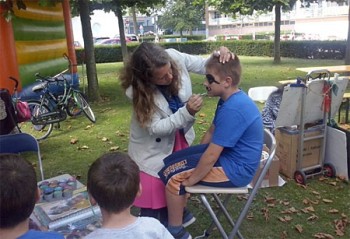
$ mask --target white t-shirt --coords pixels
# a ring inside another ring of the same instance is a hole
[[[134,223],[127,226],[123,228],[115,228],[117,229],[109,228],[100,228],[87,235],[84,239],[112,239],[116,238],[131,239],[139,238],[146,239],[172,239],[174,238],[162,224],[156,219],[149,217],[138,217]]]

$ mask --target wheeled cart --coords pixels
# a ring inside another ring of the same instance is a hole
[[[277,151],[276,155],[281,159],[281,167],[282,173],[290,177],[294,177],[295,181],[301,184],[305,184],[307,178],[322,174],[329,177],[336,176],[335,167],[330,163],[324,164],[327,135],[327,125],[339,107],[347,85],[347,79],[331,78],[330,73],[326,70],[318,70],[309,72],[303,81],[299,80],[295,83],[285,87],[279,113],[276,122],[276,126],[288,126],[291,133],[297,135],[296,150],[294,157],[288,157],[287,150],[293,155],[291,147],[287,149],[279,139],[279,134],[283,135],[282,129],[278,131],[276,129]],[[292,165],[283,172],[284,163]],[[296,162],[291,162],[286,160],[295,160]],[[312,154],[312,159],[306,158],[311,156]]]

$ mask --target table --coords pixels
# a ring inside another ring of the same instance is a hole
[[[289,84],[296,83],[296,79],[291,79],[293,80],[285,80],[277,81],[281,84]]]
[[[338,112],[338,123],[340,123],[340,118],[341,110],[344,104],[345,106],[345,122],[343,123],[348,123],[349,114],[350,100],[350,93],[344,93],[343,97],[343,101],[340,106]]]
[[[339,73],[350,72],[350,65],[340,65],[336,66],[328,66],[314,67],[296,68],[296,70],[300,71],[307,72],[307,73],[314,70],[320,70],[324,69],[327,70],[332,73]]]
[[[73,192],[71,198],[51,199],[48,201],[44,200],[44,199],[37,203],[33,212],[30,217],[32,228],[38,228],[44,231],[55,231],[64,235],[65,238],[83,238],[94,229],[101,227],[101,213],[98,206],[90,206],[91,210],[88,212],[89,207],[86,201],[88,197],[78,203],[79,207],[73,206],[74,196],[75,197],[80,197],[81,194],[85,196],[86,190],[86,186],[77,180],[76,181],[76,188]],[[45,214],[47,215],[50,209],[61,205],[67,205],[71,206],[70,213],[64,211],[62,212],[62,217],[55,217],[55,214],[50,214],[52,218],[48,219],[53,224],[43,225],[43,218],[39,215]],[[69,174],[64,174],[38,182],[38,186],[45,182],[57,184],[55,181],[64,181],[73,177]],[[73,200],[68,203],[67,202],[72,199]],[[75,217],[77,219],[70,220]]]

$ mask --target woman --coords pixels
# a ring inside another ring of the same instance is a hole
[[[140,215],[159,218],[162,223],[167,224],[167,215],[164,184],[160,181],[157,173],[164,165],[162,160],[173,152],[187,147],[193,142],[195,135],[192,127],[195,121],[195,114],[201,109],[203,101],[201,96],[197,94],[192,95],[192,87],[189,72],[205,74],[205,66],[206,60],[201,57],[186,54],[173,49],[165,49],[156,44],[144,42],[136,48],[122,72],[121,76],[122,86],[126,91],[126,95],[133,101],[133,112],[131,121],[128,151],[129,155],[138,165],[141,171],[140,175],[143,194],[135,201],[134,205],[141,208]],[[221,61],[224,62],[230,60],[231,54],[226,47],[221,47],[219,52]],[[186,226],[195,221],[191,213],[184,212],[184,221]]]
[[[262,111],[262,115],[264,127],[268,129],[274,134],[275,128],[275,122],[277,118],[284,90],[284,87],[288,85],[289,84],[283,84],[278,86],[276,91],[272,92],[265,103],[264,107]]]

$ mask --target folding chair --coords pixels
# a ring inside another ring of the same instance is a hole
[[[215,225],[224,239],[230,238],[231,239],[237,235],[239,238],[243,238],[242,234],[240,233],[239,228],[244,219],[245,218],[251,204],[256,195],[259,188],[272,162],[275,155],[276,146],[276,142],[274,137],[269,131],[265,129],[264,132],[264,143],[269,149],[269,156],[262,170],[258,172],[258,178],[256,183],[252,189],[249,189],[248,186],[239,188],[235,187],[231,188],[224,188],[205,186],[201,185],[197,185],[186,187],[186,192],[193,194],[200,194],[201,201],[209,213],[212,219],[211,225],[205,230],[203,235],[195,238],[207,238],[210,234]],[[234,222],[228,211],[226,207],[230,199],[233,194],[249,194],[248,198],[237,219],[236,222]],[[222,212],[233,228],[232,230],[228,235],[225,231],[218,218]],[[215,213],[206,195],[211,195],[214,199],[218,207],[218,211],[219,212]],[[223,200],[219,198],[218,194],[226,195]]]
[[[270,94],[278,89],[276,86],[260,86],[258,87],[253,87],[248,90],[248,95],[253,101],[257,101],[262,103],[266,101]]]
[[[41,175],[41,179],[44,180],[44,176],[40,151],[39,145],[36,139],[31,135],[24,133],[19,133],[17,134],[0,135],[0,153],[12,153],[33,152],[37,152],[37,154],[39,165]]]

